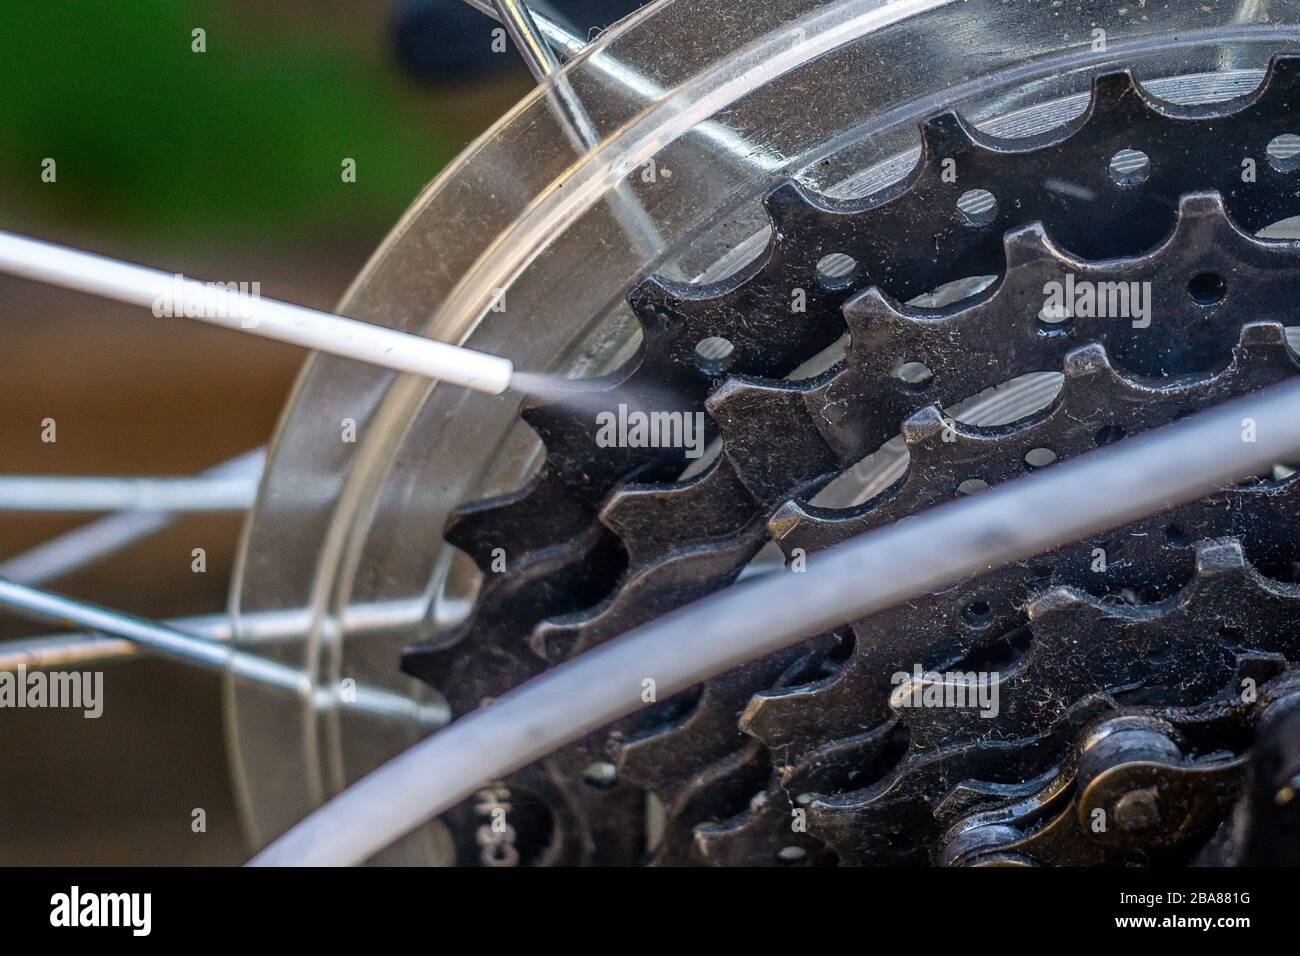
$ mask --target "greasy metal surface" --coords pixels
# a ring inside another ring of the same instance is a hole
[[[1278,657],[1242,655],[1237,664],[1237,682],[1206,704],[1185,708],[1121,708],[1080,732],[1063,763],[1041,787],[964,784],[946,803],[977,807],[949,830],[936,862],[948,866],[1149,864],[1188,861],[1236,801],[1241,825],[1224,825],[1211,841],[1212,853],[1195,856],[1196,861],[1219,865],[1249,861],[1258,848],[1259,824],[1278,823],[1277,786],[1268,787],[1258,771],[1270,742],[1281,743],[1291,764],[1295,759],[1293,739],[1277,740],[1279,728],[1292,734],[1297,701],[1297,670],[1277,673],[1282,664]],[[1295,862],[1294,846],[1282,845],[1269,862]],[[1242,688],[1258,686],[1258,693],[1243,701]],[[1250,754],[1242,753],[1243,742],[1260,739]],[[1266,828],[1272,836],[1280,836],[1275,826]]]
[[[407,652],[403,668],[441,689],[455,713],[464,713],[553,663],[735,579],[771,534],[789,554],[815,549],[949,497],[970,477],[992,483],[1023,472],[1025,452],[1046,447],[1061,458],[1157,425],[1295,371],[1282,328],[1300,285],[1300,251],[1294,243],[1253,239],[1252,232],[1300,211],[1290,173],[1264,160],[1267,141],[1294,123],[1299,61],[1283,56],[1254,94],[1211,106],[1177,107],[1151,99],[1124,73],[1098,77],[1089,109],[1069,126],[1024,140],[990,139],[948,112],[924,124],[922,159],[908,179],[867,200],[837,203],[788,185],[768,197],[774,236],[759,261],[710,288],[647,280],[629,299],[646,333],[640,354],[618,374],[586,385],[580,401],[533,405],[524,415],[546,444],[547,461],[523,490],[462,509],[446,533],[486,575],[476,614],[457,632]],[[644,850],[636,824],[642,788],[652,790],[669,811],[659,861],[770,862],[794,859],[816,862],[830,844],[844,860],[913,859],[934,822],[929,803],[958,766],[1025,779],[1044,761],[1042,729],[1063,716],[1032,697],[1038,692],[1066,709],[1083,695],[1113,689],[1110,680],[1169,683],[1188,661],[1172,655],[1163,671],[1122,673],[1123,655],[1097,655],[1118,670],[1067,680],[1049,654],[1027,659],[1044,670],[1030,686],[1007,685],[1011,705],[995,721],[955,727],[916,709],[902,722],[888,710],[889,675],[916,662],[947,663],[1018,643],[1029,623],[1036,648],[1059,619],[1065,645],[1079,628],[1109,627],[1122,594],[1148,615],[1193,575],[1192,540],[1238,535],[1261,567],[1282,566],[1292,558],[1295,482],[1226,490],[1221,498],[961,587],[922,606],[898,608],[842,636],[747,667],[526,772],[509,786],[546,804],[535,862],[630,859]],[[696,477],[674,483],[686,463],[679,450],[597,448],[593,410],[622,404],[655,411],[708,412],[723,440],[721,455]],[[1160,311],[1150,328],[1111,319],[1040,319],[1045,284],[1068,275],[1080,281],[1148,283]],[[1061,368],[1063,392],[1047,409],[999,429],[979,429],[947,418],[943,409],[1018,375]],[[905,477],[860,507],[830,513],[801,501],[898,432],[901,425],[912,459]],[[902,755],[909,775],[950,745],[970,754],[917,785],[897,770],[865,812],[851,795],[808,801],[809,833],[790,832],[793,802],[802,794],[849,792],[889,772]],[[977,273],[1003,276],[986,292],[936,311],[897,302]],[[811,380],[782,378],[848,332],[852,339],[844,360]],[[1115,182],[1109,159],[1122,149],[1139,149],[1151,159],[1145,183]],[[997,197],[992,216],[964,216],[957,198],[978,187]],[[849,255],[857,269],[848,279],[818,276],[817,265],[829,252]],[[734,346],[725,360],[699,358],[694,345],[713,336]],[[592,787],[582,773],[593,762],[612,761],[618,776]],[[923,384],[898,377],[900,364],[920,362],[931,373]],[[1108,550],[1109,571],[1100,582],[1091,568],[1098,545]],[[1104,592],[1106,600],[1049,590],[1064,585]],[[1257,157],[1254,181],[1241,177],[1244,157]],[[498,547],[508,556],[504,572],[493,567]],[[1213,693],[1213,667],[1197,689]]]

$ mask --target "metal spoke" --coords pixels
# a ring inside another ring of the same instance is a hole
[[[543,83],[548,103],[575,151],[580,156],[595,148],[602,138],[567,78],[559,69],[560,64],[541,32],[531,10],[518,0],[492,0],[497,19],[502,22],[537,82]],[[656,252],[664,243],[653,220],[626,182],[621,182],[613,189],[608,198],[611,212],[630,241],[647,253]]]
[[[771,172],[785,167],[785,160],[762,145],[750,141],[734,130],[714,120],[709,120],[694,127],[688,135],[706,140],[715,148],[712,152],[720,159],[742,167]],[[665,95],[666,91],[651,79],[602,50],[590,58],[587,66],[643,103],[651,103]],[[537,30],[561,59],[568,60],[581,53],[589,44],[556,21],[535,10],[529,10]],[[503,22],[502,16],[493,5],[494,0],[464,0],[473,8],[499,22]]]
[[[142,648],[129,641],[83,632],[34,636],[0,642],[0,671],[15,669],[20,662],[29,668],[67,664],[85,664],[107,659],[137,655]],[[339,626],[341,633],[348,637],[410,627],[420,622],[428,609],[428,600],[422,597],[362,603],[345,607]],[[239,619],[240,639],[243,644],[272,644],[300,638],[312,625],[313,613],[305,608],[291,610],[242,614]],[[162,625],[209,641],[228,642],[233,639],[234,624],[227,614],[209,614],[166,620]]]
[[[0,563],[0,578],[30,585],[40,584],[88,565],[172,524],[175,516],[168,512],[147,512],[135,511],[110,515],[61,535]],[[220,464],[200,474],[206,478],[242,478],[255,486],[260,480],[266,457],[266,449],[258,449]]]
[[[538,11],[529,10],[530,15],[540,33],[552,48],[565,59],[569,59],[582,51],[586,45],[586,41],[571,32],[560,23]],[[494,0],[464,0],[473,8],[499,22],[503,21],[502,15],[494,4]]]
[[[537,81],[541,82],[559,69],[560,63],[554,51],[540,30],[534,14],[521,0],[493,0],[493,5],[501,22]]]
[[[28,670],[62,667],[79,667],[115,659],[136,656],[139,652],[137,645],[127,640],[80,633],[64,635],[46,635],[29,638],[20,638],[0,642],[0,672],[11,672],[24,668]]]
[[[0,579],[0,604],[25,616],[46,621],[71,622],[89,630],[131,642],[163,656],[210,671],[232,673],[236,678],[294,692],[321,709],[340,707],[387,717],[414,718],[427,727],[439,727],[450,718],[445,704],[419,702],[398,693],[360,685],[345,690],[342,686],[314,686],[308,675],[298,669],[248,653],[236,651],[225,644],[189,634],[170,626]]]
[[[66,512],[92,512],[131,511],[189,513],[245,511],[253,504],[257,483],[241,477],[144,478],[81,476],[0,476],[0,511],[61,513]]]

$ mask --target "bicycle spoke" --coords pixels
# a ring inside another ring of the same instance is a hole
[[[12,670],[22,663],[29,667],[74,663],[81,664],[112,658],[134,656],[142,650],[133,642],[84,632],[32,636],[0,642],[0,671]],[[422,621],[428,606],[427,599],[417,597],[351,605],[344,610],[340,624],[341,633],[348,637],[410,627]],[[308,609],[243,614],[240,618],[240,642],[245,645],[270,644],[298,639],[312,626],[313,615]],[[209,641],[228,642],[233,639],[234,626],[228,614],[221,613],[176,618],[162,622],[163,626]]]
[[[535,15],[526,5],[518,0],[493,0],[493,5],[516,47],[535,78],[540,82],[559,69],[560,63],[554,51],[540,31]]]
[[[217,477],[169,478],[137,478],[81,476],[0,476],[0,511],[25,512],[122,512],[131,511],[185,513],[244,511],[252,504],[256,491],[256,481],[243,478]]]
[[[708,140],[714,147],[718,158],[742,167],[774,171],[786,165],[781,157],[717,121],[709,120],[697,125],[689,135]],[[648,103],[661,98],[667,92],[651,79],[603,51],[590,59],[589,65],[605,78],[643,102]],[[561,60],[567,61],[582,52],[589,44],[556,21],[531,8],[529,12],[539,32]],[[494,0],[465,0],[471,7],[498,22],[503,22],[502,17],[493,4]]]
[[[107,516],[47,541],[0,563],[0,577],[23,584],[38,585],[91,564],[169,526],[174,521],[174,513],[166,511],[127,511]],[[201,473],[204,478],[243,478],[255,486],[260,480],[266,457],[266,449],[258,449],[222,463]]]
[[[435,703],[422,703],[397,693],[362,685],[345,686],[313,685],[309,675],[298,669],[232,648],[223,643],[196,636],[163,624],[12,582],[0,580],[0,605],[34,619],[74,623],[91,631],[127,641],[174,660],[211,671],[230,672],[239,679],[289,691],[311,701],[320,710],[337,706],[385,717],[412,718],[429,727],[440,727],[450,718],[446,706]]]

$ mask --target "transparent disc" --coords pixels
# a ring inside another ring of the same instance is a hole
[[[836,197],[867,194],[904,174],[916,159],[918,119],[947,106],[1002,135],[1026,135],[1058,124],[1083,110],[1094,73],[1126,66],[1168,99],[1203,102],[1252,90],[1271,55],[1296,43],[1297,3],[1075,2],[812,0],[659,0],[605,34],[564,71],[567,89],[539,88],[479,139],[421,195],[366,266],[340,305],[351,316],[506,355],[521,369],[587,377],[617,366],[632,352],[638,332],[623,299],[635,281],[655,271],[684,281],[721,277],[754,258],[768,236],[760,198],[785,176]],[[302,669],[308,685],[335,694],[350,680],[436,704],[436,692],[399,673],[400,648],[433,637],[464,616],[474,596],[474,576],[440,534],[456,504],[518,487],[538,462],[538,445],[512,402],[415,380],[326,355],[309,360],[283,416],[246,534],[231,601],[239,646]],[[434,729],[415,718],[367,716],[301,696],[232,680],[228,689],[229,740],[251,841],[262,846],[329,797]],[[389,850],[386,862],[446,862],[446,845],[435,823]],[[581,154],[556,105],[576,98],[589,117],[599,145]],[[266,638],[256,622],[271,612],[290,616],[292,633]]]

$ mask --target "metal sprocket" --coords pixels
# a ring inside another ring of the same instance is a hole
[[[909,513],[956,492],[955,471],[987,466],[990,483],[1017,471],[1026,442],[1063,456],[1142,430],[1290,373],[1295,360],[1280,330],[1297,276],[1295,246],[1254,240],[1247,234],[1300,210],[1286,171],[1265,162],[1264,144],[1293,121],[1298,61],[1282,56],[1256,94],[1208,107],[1177,107],[1152,99],[1124,73],[1098,77],[1088,111],[1069,126],[1026,140],[993,140],[946,113],[924,125],[922,160],[906,181],[864,201],[837,204],[788,185],[768,197],[774,236],[761,260],[721,285],[697,289],[649,279],[629,297],[646,331],[641,353],[628,369],[587,388],[609,402],[634,400],[669,412],[707,409],[722,437],[722,454],[697,477],[673,483],[685,464],[678,453],[596,449],[590,415],[543,404],[524,413],[548,447],[544,469],[520,492],[463,510],[447,537],[470,554],[487,576],[477,614],[458,634],[407,654],[403,666],[440,689],[460,714],[558,661],[735,579],[772,533],[787,548],[811,552],[845,534]],[[906,642],[858,633],[849,654],[832,635],[725,677],[546,762],[561,855],[548,848],[546,861],[606,859],[602,837],[636,815],[641,787],[656,793],[670,812],[659,860],[773,860],[782,847],[796,845],[811,860],[825,856],[820,841],[789,835],[790,794],[833,791],[889,769],[899,752],[899,736],[871,693],[828,696],[828,689],[880,663],[864,658],[882,645],[906,660],[948,658],[993,645],[1015,630],[1029,588],[1076,578],[1079,564],[1059,555],[1008,581],[983,582],[980,599],[957,604],[955,617],[872,622],[873,633],[909,635]],[[1152,282],[1158,299],[1180,305],[1145,336],[1116,324],[1082,321],[1051,329],[1039,321],[1033,283],[1069,272],[1092,281]],[[1053,407],[997,432],[968,427],[943,410],[1018,375],[1057,367],[1064,361],[1067,385]],[[798,503],[890,438],[901,422],[914,459],[907,476],[877,499],[833,517]],[[1266,539],[1278,513],[1295,514],[1284,494],[1261,494],[1206,513],[1239,522],[1182,520],[1187,536],[1240,534],[1249,542]],[[1104,590],[1159,597],[1191,574],[1185,554],[1129,555]],[[1006,276],[978,298],[928,316],[894,302],[970,274]],[[844,359],[819,376],[796,382],[778,379],[828,347],[847,331],[851,341]],[[1151,174],[1140,187],[1110,179],[1109,158],[1121,149],[1139,149],[1150,158]],[[974,222],[962,217],[956,198],[977,186],[997,196],[997,214]],[[1208,273],[1225,279],[1230,293],[1207,308],[1186,295],[1188,278]],[[577,783],[611,745],[618,784],[594,789]],[[698,824],[727,817],[764,784],[771,763],[776,781],[741,820],[693,833]],[[725,337],[734,346],[728,364],[698,358],[693,345],[708,337]],[[833,251],[857,262],[852,279],[832,279],[817,267]],[[909,361],[930,372],[923,389],[896,374]],[[832,680],[809,686],[807,675],[847,658]],[[496,548],[512,554],[508,572],[492,573]],[[1259,176],[1244,183],[1241,160],[1254,156]],[[797,289],[807,312],[789,313]],[[956,163],[957,183],[944,175],[948,159]],[[625,840],[612,858],[640,849]]]

